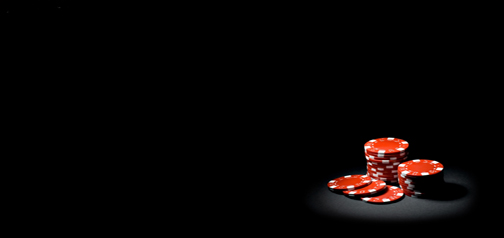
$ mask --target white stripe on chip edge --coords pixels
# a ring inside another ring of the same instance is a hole
[[[390,202],[390,199],[385,198],[381,200],[384,202]]]
[[[420,159],[414,159],[416,160],[412,160],[410,161],[416,162],[420,162]]]
[[[407,166],[405,164],[401,164],[397,167],[402,167]]]
[[[347,185],[347,190],[354,190],[355,189],[354,185],[349,185],[348,187]]]
[[[343,176],[346,178],[353,176],[351,175],[345,175],[347,176]]]
[[[436,168],[436,170],[441,171],[444,169],[442,168]]]
[[[368,192],[373,193],[377,191],[374,189],[369,189]]]
[[[401,196],[401,197],[405,194],[401,193],[398,193],[397,196]]]
[[[367,202],[372,198],[370,197],[366,197],[362,198],[363,201]]]
[[[426,176],[431,175],[427,172],[422,172],[421,174],[422,176]]]
[[[387,140],[394,140],[396,138],[391,137],[388,137]]]

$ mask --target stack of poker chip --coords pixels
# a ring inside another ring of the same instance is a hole
[[[408,154],[407,150],[409,145],[407,141],[397,138],[390,137],[386,138],[380,138],[371,140],[365,143],[364,150],[365,148],[365,155],[367,162],[367,175],[374,180],[379,180],[384,181],[390,184],[397,184],[399,176],[398,173],[398,167],[402,161],[406,160]]]
[[[411,197],[428,197],[435,194],[441,190],[444,183],[444,171],[443,173],[444,166],[440,163],[438,161],[421,159],[415,159],[402,163],[398,166],[399,178],[399,183],[405,194]]]
[[[404,194],[402,190],[398,187],[387,185],[384,181],[376,180],[373,181],[369,176],[365,175],[347,175],[329,181],[327,185],[330,191],[340,194],[343,194],[348,197],[366,202],[373,203],[388,203],[392,202],[397,201],[402,198]]]

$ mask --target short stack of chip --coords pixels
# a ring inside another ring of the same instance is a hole
[[[364,146],[365,152],[365,156],[367,160],[367,175],[373,178],[371,179],[384,181],[390,184],[398,184],[398,167],[401,162],[407,159],[407,150],[409,145],[407,141],[397,138],[389,137],[387,138],[379,138],[368,141]]]
[[[435,194],[441,190],[444,183],[444,176],[443,172],[444,166],[440,163],[434,160],[416,159],[401,163],[398,167],[399,177],[399,183],[405,194],[411,197],[428,197]]]

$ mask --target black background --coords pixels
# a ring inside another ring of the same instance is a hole
[[[40,1],[5,1],[2,5],[2,14],[10,14],[26,16],[33,15],[41,16],[46,15],[51,15],[58,14],[62,12],[75,9],[76,8],[72,8],[77,4],[69,4],[68,1],[56,0],[44,0]]]
[[[196,131],[191,135],[212,149],[193,145],[189,150],[204,153],[203,160],[214,162],[221,156],[230,160],[221,160],[222,178],[210,181],[203,187],[219,190],[201,194],[199,202],[205,207],[215,207],[217,211],[209,216],[220,216],[219,210],[229,206],[233,211],[223,225],[229,228],[245,226],[246,231],[276,232],[280,235],[303,233],[335,234],[341,228],[349,231],[363,227],[374,227],[368,223],[336,221],[318,216],[306,207],[305,195],[316,182],[337,171],[362,165],[364,143],[372,138],[395,137],[408,140],[412,157],[438,160],[447,167],[454,166],[470,173],[480,188],[477,204],[466,216],[433,224],[446,228],[443,232],[460,232],[460,228],[479,229],[474,223],[485,221],[484,231],[496,228],[494,216],[502,210],[495,185],[500,181],[499,157],[502,132],[500,110],[502,101],[493,53],[495,49],[490,43],[494,38],[488,24],[474,25],[471,19],[455,19],[442,14],[443,24],[422,14],[408,22],[402,21],[408,10],[400,17],[377,14],[383,18],[363,18],[357,15],[317,11],[298,6],[297,8],[266,8],[265,14],[242,10],[228,14],[203,8],[194,15],[175,16],[176,20],[136,26],[154,29],[125,38],[136,42],[138,48],[153,44],[150,37],[153,31],[166,33],[170,40],[182,39],[185,43],[161,41],[146,52],[155,52],[165,46],[171,49],[182,49],[183,54],[173,57],[176,62],[184,61],[186,78],[193,80],[188,94],[178,97],[177,102],[194,102],[185,109],[198,115],[181,114],[189,126],[181,128]],[[111,32],[118,27],[128,34],[134,32],[122,19],[103,25],[101,19],[115,19],[118,13],[108,6],[70,6],[73,12],[59,19],[78,19],[79,27],[89,23]],[[9,6],[11,13],[22,12],[28,16],[57,12],[52,5],[16,5]],[[428,223],[419,223],[404,227],[389,228],[416,232]],[[94,38],[101,44],[104,38],[92,28],[81,35]],[[143,18],[135,15],[139,11],[127,11],[122,13],[130,23]],[[108,46],[94,47],[93,60],[100,61],[99,56]],[[72,49],[88,45],[79,35]],[[165,64],[169,76],[181,81],[171,70],[172,64]],[[160,57],[141,57],[142,61],[156,61]],[[80,32],[69,23],[63,23],[64,28]],[[171,32],[173,24],[186,31]],[[129,53],[135,47],[121,48],[120,52]],[[216,198],[223,207],[207,201]],[[92,15],[98,11],[103,18],[95,19]],[[220,170],[206,169],[220,176]],[[240,13],[247,13],[245,19],[239,19]],[[149,15],[149,11],[140,11],[141,16]],[[75,76],[75,71],[62,76]],[[201,214],[195,213],[192,218],[199,218]],[[196,222],[208,222],[206,217]],[[138,38],[148,39],[137,43]]]

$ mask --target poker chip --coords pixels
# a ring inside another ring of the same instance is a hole
[[[400,188],[395,186],[387,185],[387,188],[385,192],[379,195],[371,197],[365,197],[361,198],[363,201],[373,203],[386,203],[395,201],[403,197],[404,196],[404,192]]]
[[[397,178],[400,176],[398,174],[390,173],[386,173],[377,171],[372,173],[371,174],[371,175],[379,177],[383,177],[390,178],[388,177]]]
[[[363,187],[370,184],[372,181],[370,177],[366,175],[349,175],[341,177],[329,181],[327,185],[328,187],[331,191],[340,190],[355,190],[355,189]]]
[[[399,154],[405,151],[409,146],[408,142],[404,140],[396,138],[390,137],[386,138],[380,138],[371,140],[367,142],[364,146],[365,152],[372,153],[379,155],[392,154]]]
[[[406,157],[402,160],[376,160],[370,159],[367,157],[366,156],[366,160],[374,165],[382,166],[389,165],[398,165],[402,162],[408,158]]]
[[[398,171],[399,175],[398,179],[400,187],[402,188],[407,196],[414,197],[427,197],[440,191],[441,191],[444,184],[444,166],[440,163],[438,161],[422,159],[416,159],[401,163],[398,167]]]
[[[436,174],[442,171],[444,167],[443,166],[442,164],[436,161],[432,160],[419,159],[415,159],[415,160],[408,161],[403,163],[398,166],[398,168],[401,174],[403,174],[407,176],[427,176]]]
[[[409,154],[406,152],[403,153],[395,155],[383,155],[379,156],[375,154],[365,153],[367,157],[368,156],[371,159],[379,160],[383,159],[392,160],[401,160],[399,159],[403,158]]]
[[[380,175],[388,174],[389,175],[398,175],[398,174],[397,170],[390,170],[390,171],[383,168],[376,168],[368,166],[368,168],[367,166],[369,172],[378,173]]]
[[[379,166],[387,166],[392,165],[397,166],[403,161],[387,161],[386,163],[378,162],[373,162],[369,160],[366,161],[372,165]]]
[[[378,192],[383,191],[386,187],[387,186],[385,182],[383,181],[373,181],[372,183],[366,186],[355,190],[351,190],[343,191],[344,194],[350,196],[365,196],[378,193]]]

